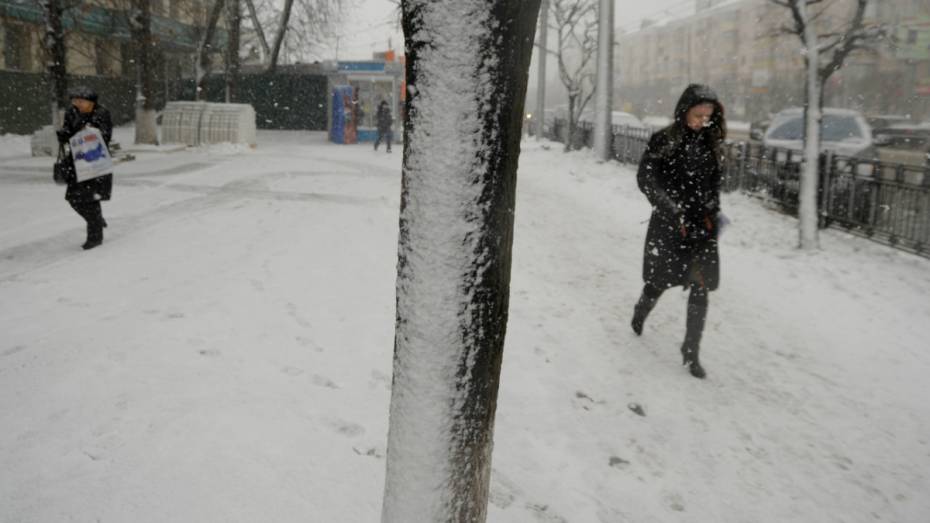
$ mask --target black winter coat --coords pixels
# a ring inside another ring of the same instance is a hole
[[[377,123],[377,128],[380,133],[386,133],[391,131],[392,123],[392,118],[391,111],[386,104],[378,107],[376,115]]]
[[[109,111],[100,105],[96,105],[91,113],[83,114],[76,107],[72,106],[65,112],[63,125],[61,130],[60,137],[71,137],[88,125],[99,129],[108,148],[111,140],[113,126]],[[80,182],[75,180],[69,181],[66,193],[65,199],[72,202],[82,202],[98,200],[110,200],[112,191],[112,173]]]
[[[717,239],[717,217],[720,205],[721,159],[708,129],[693,131],[684,124],[684,112],[704,100],[686,99],[684,95],[676,111],[676,122],[653,135],[640,162],[637,177],[639,187],[653,206],[644,249],[643,278],[646,283],[662,289],[695,282],[712,291],[718,287],[720,275]]]

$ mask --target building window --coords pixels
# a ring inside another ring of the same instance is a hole
[[[112,56],[110,48],[104,40],[99,39],[94,42],[95,66],[95,73],[99,76],[113,76],[114,71],[113,64],[116,57]]]
[[[912,44],[910,45],[916,44],[918,35],[918,31],[914,30],[908,30],[907,40],[907,44]]]
[[[30,66],[30,57],[31,41],[29,33],[25,26],[18,24],[5,24],[4,29],[5,34],[3,54],[6,69],[24,71],[28,70]]]

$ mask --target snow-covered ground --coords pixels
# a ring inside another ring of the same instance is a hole
[[[168,153],[138,149],[135,161],[118,164],[113,200],[103,206],[109,225],[103,246],[83,253],[83,225],[51,182],[50,159],[29,158],[28,140],[0,137],[0,220],[0,491],[0,522],[100,521],[105,522],[371,522],[380,519],[394,324],[394,292],[401,155],[326,143],[320,133],[261,132],[257,149],[223,146]],[[640,288],[642,245],[649,210],[629,168],[533,141],[525,142],[519,174],[510,317],[497,416],[489,522],[925,522],[930,516],[930,379],[930,262],[833,231],[822,233],[823,250],[809,254],[796,251],[796,222],[743,195],[727,195],[723,204],[734,223],[722,239],[723,283],[712,297],[702,356],[710,377],[696,381],[679,364],[686,294],[667,291],[638,339],[627,325]]]

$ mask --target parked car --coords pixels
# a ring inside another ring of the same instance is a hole
[[[749,136],[751,140],[758,141],[762,141],[767,130],[771,123],[771,119],[763,119],[750,122],[749,131]]]
[[[632,129],[638,129],[647,130],[648,128],[642,121],[633,114],[621,111],[612,111],[612,125],[624,127]],[[594,119],[594,112],[591,110],[585,110],[579,118],[579,122],[593,123]]]
[[[875,144],[879,146],[885,146],[898,148],[924,150],[930,146],[930,121],[918,123],[912,121],[908,116],[890,115],[878,115],[867,118],[872,127]]]
[[[647,116],[642,119],[645,126],[646,126],[652,131],[657,131],[662,129],[666,127],[672,123],[672,119],[668,117],[664,116]]]
[[[871,128],[861,113],[853,110],[834,108],[824,108],[821,123],[821,151],[830,151],[839,156],[867,159],[874,159],[877,155]],[[775,147],[799,152],[803,150],[804,121],[803,110],[799,108],[790,108],[775,114],[763,137],[763,145],[767,147]]]

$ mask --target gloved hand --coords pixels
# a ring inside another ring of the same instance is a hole
[[[711,239],[716,236],[717,232],[716,230],[717,224],[714,216],[705,214],[699,219],[686,219],[683,215],[680,219],[680,234],[683,239],[690,243],[696,243]]]
[[[68,142],[70,137],[70,133],[64,129],[58,129],[56,132],[57,139],[60,144],[64,144]]]

